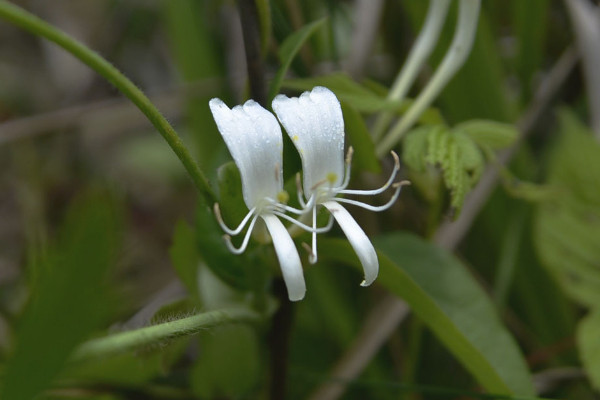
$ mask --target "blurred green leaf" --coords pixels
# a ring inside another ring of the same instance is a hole
[[[356,82],[350,77],[343,73],[334,73],[334,74],[298,79],[288,79],[283,82],[282,87],[302,91],[311,90],[316,86],[322,86],[326,87],[334,92],[340,101],[344,102],[348,105],[353,107],[358,111],[368,113],[374,113],[383,110],[389,110],[398,111],[402,109],[403,104],[399,102],[388,100],[362,85]]]
[[[461,123],[454,127],[454,130],[462,132],[470,137],[476,143],[482,147],[487,147],[495,150],[505,148],[514,143],[518,136],[518,131],[514,125],[487,120],[471,120]]]
[[[196,243],[196,238],[194,229],[188,223],[183,220],[179,220],[176,225],[173,237],[173,242],[169,250],[171,261],[176,271],[178,276],[190,294],[194,299],[198,299],[198,274],[199,260],[198,249]]]
[[[212,332],[201,335],[200,342],[201,353],[196,364],[192,370],[192,390],[199,398],[252,398],[251,391],[256,388],[261,375],[259,346],[257,334],[252,328],[242,325],[234,325],[217,328]]]
[[[249,211],[243,199],[242,185],[240,173],[235,163],[231,161],[220,166],[217,173],[218,177],[219,203],[222,217],[227,224],[232,227],[237,226],[243,219]]]
[[[490,24],[490,18],[487,14],[486,7],[482,7],[476,36],[472,51],[463,67],[449,83],[439,97],[439,103],[444,111],[444,115],[452,124],[472,118],[482,118],[501,121],[511,121],[513,111],[506,92],[505,83],[506,77],[497,40],[494,36]],[[454,33],[457,6],[459,2],[453,2],[447,21],[431,59],[431,63],[434,67],[438,65],[448,49]],[[406,9],[410,21],[415,31],[420,28],[427,6],[428,2],[414,1],[402,2],[402,7]]]
[[[250,288],[250,269],[244,265],[244,256],[233,255],[227,248],[223,239],[223,232],[217,222],[215,216],[210,208],[200,203],[196,210],[197,243],[199,251],[200,257],[213,272],[217,276],[226,283],[236,288],[245,290]]]
[[[110,303],[107,298],[108,290],[106,279],[109,268],[112,264],[117,244],[117,216],[109,198],[104,195],[93,194],[78,198],[70,208],[58,235],[58,241],[40,261],[39,277],[29,303],[18,323],[15,337],[17,345],[6,366],[1,399],[29,400],[49,385],[64,364],[72,350],[102,324],[107,317]]]
[[[326,19],[322,19],[306,25],[286,38],[280,47],[278,55],[281,63],[281,66],[272,81],[269,90],[269,104],[280,90],[283,80],[294,58],[308,38],[313,34],[325,23]]]
[[[577,344],[580,356],[586,371],[588,377],[593,387],[600,391],[600,313],[597,309],[580,321],[577,330]]]
[[[208,2],[192,0],[181,0],[175,1],[163,0],[165,24],[170,46],[172,50],[177,68],[184,82],[196,82],[208,79],[214,80],[224,74],[223,62],[217,47],[217,41],[211,28],[218,25],[218,19],[213,18],[214,13]],[[214,123],[207,103],[214,94],[206,92],[187,95],[186,112],[187,121],[192,132],[193,143],[198,155],[198,163],[205,171],[213,171],[220,152],[215,150],[215,144],[223,143]]]
[[[511,2],[517,47],[516,69],[521,84],[522,94],[522,98],[527,101],[531,98],[533,86],[533,79],[543,66],[544,54],[548,21],[548,12],[549,0],[530,0],[526,1],[521,1]]]
[[[568,112],[563,111],[561,115],[560,138],[550,158],[550,165],[547,179],[548,183],[557,187],[558,192],[554,199],[540,204],[537,213],[534,234],[537,251],[541,261],[571,298],[579,303],[592,307],[598,307],[600,303],[600,266],[597,262],[600,258],[600,185],[600,146],[589,130]]]
[[[353,146],[354,150],[353,161],[353,166],[360,171],[367,171],[377,173],[381,170],[378,160],[375,153],[375,147],[373,141],[363,117],[352,107],[341,101],[345,130],[349,144]]]
[[[375,238],[374,243],[379,250],[380,275],[377,281],[394,294],[404,299],[419,318],[424,321],[442,342],[488,392],[500,394],[533,395],[532,380],[525,361],[514,339],[502,324],[490,299],[464,266],[449,253],[410,234],[398,233]],[[360,264],[347,241],[332,239],[322,239],[319,244],[320,257],[347,263],[360,269]]]

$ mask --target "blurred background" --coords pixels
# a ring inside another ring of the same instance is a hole
[[[570,143],[564,132],[577,131],[593,139],[594,110],[587,94],[593,87],[582,70],[580,41],[573,27],[582,22],[569,13],[568,0],[488,0],[483,2],[475,45],[466,64],[435,101],[434,108],[450,126],[476,118],[514,124],[522,136],[517,145],[488,164],[511,160],[500,176],[473,209],[454,210],[439,176],[430,179],[403,171],[416,185],[404,190],[397,205],[386,214],[370,218],[353,211],[369,234],[403,229],[427,238],[466,212],[469,221],[464,234],[450,237],[459,258],[491,298],[505,327],[512,333],[525,357],[539,394],[550,398],[597,399],[585,369],[594,364],[596,380],[600,369],[597,361],[583,366],[576,342],[577,328],[588,310],[597,310],[600,303],[600,216],[597,190],[600,164],[593,140]],[[198,195],[177,158],[140,111],[108,82],[58,46],[0,19],[0,372],[10,357],[21,317],[45,274],[44,260],[69,246],[69,228],[88,233],[91,247],[82,247],[73,262],[84,269],[98,257],[98,243],[104,243],[112,265],[108,278],[84,274],[73,280],[58,278],[49,294],[63,290],[63,306],[84,299],[98,315],[85,332],[113,332],[180,317],[208,307],[191,301],[174,265],[173,236],[195,225]],[[231,107],[251,97],[239,2],[221,0],[89,0],[13,1],[86,44],[112,63],[144,91],[176,129],[211,182],[216,183],[218,167],[231,160],[208,109],[208,100],[219,96]],[[386,336],[344,393],[333,396],[314,394],[372,317],[373,308],[386,298],[386,291],[378,284],[367,290],[359,288],[360,274],[338,265],[307,269],[307,298],[289,310],[295,318],[289,324],[285,398],[393,399],[476,398],[480,387],[421,321],[410,315]],[[268,350],[274,339],[263,331],[237,327],[208,332],[195,339],[187,339],[61,371],[40,398],[125,399],[268,398]],[[279,67],[278,51],[286,37],[309,23],[326,18],[293,60],[287,78],[316,78],[339,72],[384,97],[410,50],[422,24],[429,3],[421,0],[270,0],[268,41],[264,42],[261,66],[266,82],[272,81]],[[580,194],[586,211],[559,221],[551,218],[562,210],[545,202],[554,195],[552,182],[578,182],[566,191]],[[457,7],[453,4],[437,47],[408,96],[416,97],[443,57],[452,37]],[[391,168],[386,157],[379,177],[377,166],[353,179],[353,187],[374,187]],[[39,335],[38,357],[64,333],[58,328]],[[25,370],[35,371],[38,360],[33,349],[23,362]],[[95,234],[94,227],[115,226],[115,238]],[[359,118],[369,130],[375,121],[372,113],[360,113]],[[298,85],[284,82],[282,91],[296,96]],[[554,173],[551,166],[572,161],[573,166]],[[89,232],[73,220],[89,218]],[[65,315],[63,329],[78,323]],[[290,166],[289,176],[298,170],[297,159]],[[74,283],[83,296],[68,293]],[[239,369],[222,362],[230,356]]]

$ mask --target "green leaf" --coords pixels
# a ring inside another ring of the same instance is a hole
[[[178,276],[192,297],[198,299],[198,267],[199,259],[198,250],[196,244],[196,238],[194,229],[189,224],[182,220],[179,220],[176,225],[172,244],[169,250],[171,261],[176,271]]]
[[[269,91],[269,104],[279,91],[283,80],[294,58],[308,38],[313,34],[325,23],[326,19],[321,19],[306,25],[286,38],[279,49],[279,58],[282,65],[277,72],[271,83]]]
[[[514,143],[518,136],[518,132],[514,125],[487,120],[470,120],[457,125],[453,130],[462,132],[470,137],[476,143],[482,147],[487,147],[495,150],[505,148]]]
[[[593,386],[596,390],[600,390],[600,339],[600,311],[596,310],[580,321],[576,336],[579,353],[588,377]]]
[[[202,351],[198,361],[192,371],[192,390],[199,398],[254,398],[250,394],[251,390],[257,385],[260,375],[260,371],[258,338],[255,331],[250,327],[242,325],[220,327],[206,334],[201,334],[200,342]]]
[[[377,282],[407,302],[415,314],[433,331],[440,340],[487,391],[497,394],[515,394],[529,396],[534,393],[529,371],[516,343],[510,334],[502,324],[490,299],[461,262],[443,250],[411,234],[392,234],[374,239],[374,243],[379,250],[380,272]],[[360,264],[351,247],[346,241],[334,239],[322,239],[318,245],[321,258],[343,262],[360,268]]]
[[[591,132],[571,115],[563,111],[561,115],[561,135],[550,159],[548,183],[558,188],[553,200],[541,203],[537,210],[534,231],[534,238],[537,252],[544,266],[552,273],[556,280],[570,297],[581,304],[593,307],[600,305],[600,267],[598,263],[600,256],[600,186],[600,145],[593,137]]]
[[[223,239],[223,233],[211,209],[203,204],[199,204],[196,211],[197,243],[200,256],[209,268],[222,280],[235,288],[244,290],[250,288],[250,280],[248,268],[246,268],[243,262],[244,257],[232,254],[227,248]]]
[[[549,0],[530,0],[528,1],[518,1],[510,3],[513,15],[515,37],[517,46],[516,68],[522,90],[522,99],[527,101],[531,98],[534,78],[543,65],[548,19]]]
[[[18,323],[15,337],[16,347],[4,370],[4,384],[0,397],[7,399],[30,399],[47,387],[62,367],[73,349],[103,323],[108,315],[108,288],[105,280],[116,252],[117,236],[117,216],[107,196],[95,195],[79,198],[70,208],[58,236],[58,241],[40,261],[38,278],[31,299]]]
[[[479,180],[484,166],[484,161],[481,151],[469,136],[458,130],[449,131],[444,125],[419,127],[408,133],[405,139],[404,158],[407,164],[417,172],[424,172],[427,165],[440,166],[445,185],[451,191],[451,205],[459,211],[462,206],[466,195]]]
[[[298,79],[289,79],[284,81],[282,86],[289,89],[293,89],[301,91],[311,90],[316,86],[324,86],[331,90],[335,93],[339,100],[354,108],[358,111],[368,113],[374,113],[383,110],[399,111],[407,108],[400,102],[388,100],[364,86],[356,82],[350,77],[343,73],[335,73],[328,75]]]
[[[371,136],[364,120],[357,110],[341,101],[345,130],[349,144],[354,147],[353,166],[360,171],[367,171],[377,173],[381,170],[378,160],[375,153],[375,147]]]

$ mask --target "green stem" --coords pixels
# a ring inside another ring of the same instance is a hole
[[[205,329],[230,323],[251,322],[258,322],[261,318],[258,313],[244,308],[227,309],[211,311],[181,319],[119,333],[104,337],[91,340],[82,344],[71,357],[71,361],[77,362],[92,358],[117,354],[144,346],[155,345],[163,341],[194,334]]]
[[[402,137],[417,121],[420,116],[435,99],[450,80],[462,66],[470,53],[474,41],[478,23],[481,0],[461,0],[458,19],[452,44],[434,75],[407,112],[390,131],[378,144],[376,148],[377,156],[381,157],[391,150],[399,142]]]
[[[451,0],[431,0],[424,25],[415,42],[404,65],[398,75],[387,97],[390,100],[402,102],[413,84],[420,70],[433,50],[438,39],[446,17]],[[389,112],[383,112],[378,118],[375,124],[374,131],[374,140],[378,142],[395,115]]]
[[[136,105],[161,134],[183,164],[195,185],[207,203],[212,205],[215,201],[215,197],[207,179],[173,128],[161,113],[139,88],[110,63],[98,54],[70,36],[23,9],[4,0],[0,0],[0,17],[31,33],[42,37],[56,44],[76,57],[110,82]]]

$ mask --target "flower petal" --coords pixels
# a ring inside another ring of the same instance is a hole
[[[237,106],[230,110],[219,98],[214,98],[208,103],[218,128],[240,172],[242,181],[244,200],[249,209],[255,207],[259,201],[267,197],[275,200],[283,187],[282,176],[282,151],[283,147],[281,129],[275,117],[268,111],[252,100],[247,101],[243,106]]]
[[[334,187],[340,185],[344,176],[344,122],[340,104],[333,92],[323,87],[316,87],[310,92],[305,92],[298,98],[289,98],[284,95],[277,95],[273,101],[272,107],[300,154],[302,160],[304,177],[303,182],[305,194],[309,198],[313,187],[319,183],[326,181],[333,175],[336,179],[332,182]]]
[[[279,219],[275,216],[270,214],[261,215],[271,236],[273,243],[280,265],[284,281],[286,285],[290,301],[298,301],[303,299],[306,291],[306,287],[301,262],[297,250],[289,233]]]
[[[373,246],[368,237],[346,209],[338,203],[334,201],[328,201],[323,204],[331,213],[337,221],[357,255],[363,267],[365,277],[360,286],[369,286],[376,278],[378,274],[379,266],[377,255]]]

